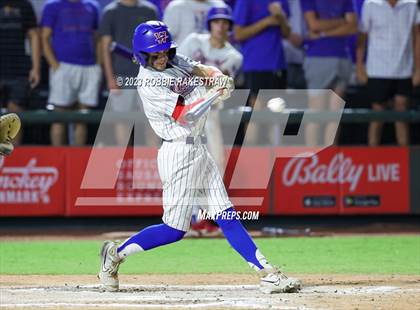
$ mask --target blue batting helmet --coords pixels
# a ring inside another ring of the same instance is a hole
[[[168,30],[168,27],[163,22],[159,21],[148,21],[137,26],[135,30],[132,42],[133,48],[133,53],[135,58],[142,66],[146,66],[147,62],[148,53],[158,52],[168,50],[170,50],[168,57],[171,59],[175,56],[177,46]]]
[[[222,5],[224,6],[220,6],[212,7],[209,11],[207,15],[207,28],[210,32],[210,23],[212,20],[219,19],[224,19],[229,21],[230,23],[230,30],[232,30],[233,22],[232,11],[229,5]]]

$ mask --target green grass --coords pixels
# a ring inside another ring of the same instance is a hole
[[[415,274],[420,275],[420,236],[376,236],[374,237],[341,237],[257,239],[256,243],[269,261],[282,267],[285,271],[293,273],[342,273],[365,274]],[[158,273],[247,273],[251,272],[249,267],[224,239],[208,239],[194,240],[190,239],[142,253],[129,258],[121,267],[121,272],[125,274]],[[0,274],[96,274],[99,262],[98,252],[101,245],[100,241],[80,241],[9,241],[0,243]]]

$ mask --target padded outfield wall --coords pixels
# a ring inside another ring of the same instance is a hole
[[[263,215],[324,215],[369,214],[420,214],[420,148],[386,147],[332,147],[306,158],[296,156],[276,158],[284,149],[269,147],[246,148],[245,162],[232,160],[243,149],[226,150],[226,162],[225,181],[232,201],[238,210],[258,210]],[[92,148],[54,147],[18,147],[11,157],[0,157],[0,217],[15,216],[141,216],[161,214],[161,186],[156,163],[156,148],[137,148],[133,160],[133,149],[127,149],[126,154],[117,148],[101,148],[102,159],[89,162]],[[269,180],[264,187],[254,187],[260,177]],[[305,153],[305,148],[294,148],[292,154]],[[275,162],[273,167],[269,162]],[[239,178],[240,183],[234,181]]]

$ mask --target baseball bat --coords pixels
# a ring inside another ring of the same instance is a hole
[[[135,61],[133,51],[129,48],[125,46],[114,41],[111,43],[110,50],[111,52],[121,56],[127,59],[133,60],[134,63]]]

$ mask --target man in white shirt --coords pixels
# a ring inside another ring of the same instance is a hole
[[[163,20],[170,30],[174,40],[179,46],[185,38],[190,34],[194,32],[199,33],[206,33],[206,19],[209,9],[215,6],[220,6],[224,4],[224,2],[220,0],[174,0],[169,3],[164,12]]]
[[[395,111],[405,111],[408,107],[413,85],[420,85],[420,37],[419,33],[420,13],[416,0],[366,0],[363,6],[361,22],[361,32],[359,36],[357,52],[357,75],[360,82],[367,84],[373,111],[384,111],[384,106],[389,100],[393,100]],[[372,146],[379,145],[383,123],[377,121],[370,123],[368,134],[368,143]],[[409,127],[407,123],[401,122],[396,122],[396,137],[398,145],[409,145]],[[367,53],[366,66],[363,61],[366,49],[367,44]]]

